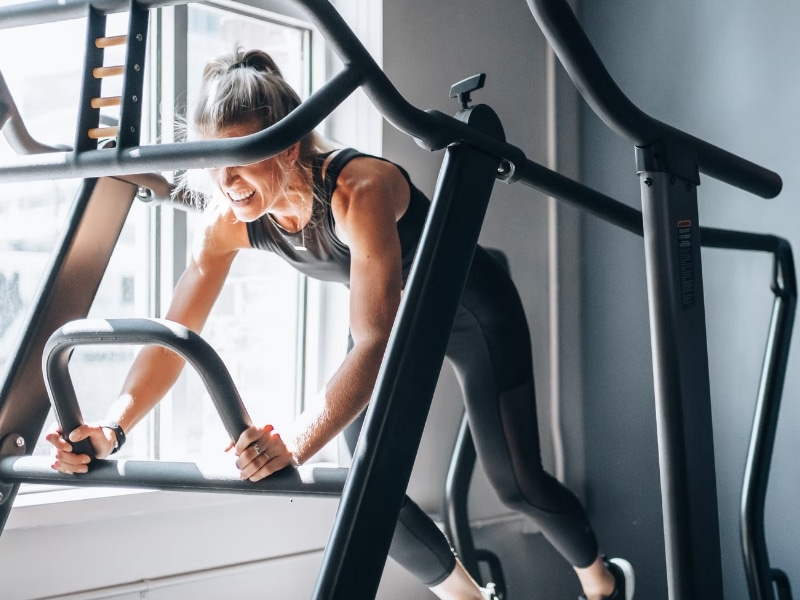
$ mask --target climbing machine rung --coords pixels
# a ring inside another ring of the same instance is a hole
[[[100,108],[114,106],[119,106],[121,103],[121,96],[115,96],[111,97],[99,97],[91,99],[91,106],[94,108]]]
[[[119,66],[98,67],[94,68],[92,72],[95,78],[99,79],[107,77],[123,75],[124,73],[124,65],[117,65]]]
[[[76,132],[75,152],[97,150],[97,141],[115,137],[116,149],[138,146],[140,139],[144,66],[146,53],[149,10],[140,4],[140,0],[131,0],[127,35],[106,35],[106,15],[99,11],[91,11],[87,20],[86,50],[80,112]],[[124,64],[105,66],[106,48],[126,46]],[[103,96],[103,78],[122,77],[122,93],[117,96]],[[100,126],[100,110],[107,107],[119,107],[118,126]]]
[[[88,133],[88,137],[92,139],[99,139],[114,138],[117,136],[119,129],[118,127],[101,127],[89,129]]]
[[[102,49],[117,46],[121,46],[127,44],[127,35],[119,35],[117,36],[100,37],[95,40],[95,46]]]

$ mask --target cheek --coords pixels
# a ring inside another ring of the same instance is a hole
[[[265,187],[272,192],[276,191],[281,188],[282,176],[281,171],[273,165],[266,165],[260,169],[257,175],[258,178]]]

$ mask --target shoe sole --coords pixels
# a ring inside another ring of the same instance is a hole
[[[626,560],[617,558],[609,559],[609,562],[613,563],[622,571],[625,581],[625,596],[624,600],[633,600],[635,581],[635,575],[631,563]]]

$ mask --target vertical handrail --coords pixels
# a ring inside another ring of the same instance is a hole
[[[475,546],[472,537],[467,509],[469,488],[473,470],[476,460],[476,453],[466,412],[462,417],[445,483],[444,504],[444,524],[445,532],[465,568],[479,582],[480,576]]]
[[[776,248],[773,289],[775,295],[753,424],[745,468],[740,515],[742,552],[751,600],[773,600],[777,598],[773,571],[770,566],[764,523],[766,498],[772,455],[776,433],[797,301],[796,283],[792,253],[788,243],[782,243]],[[777,590],[788,590],[788,578],[785,578],[785,587]]]

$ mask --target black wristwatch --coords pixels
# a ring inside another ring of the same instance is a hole
[[[116,441],[115,446],[111,453],[112,454],[118,452],[126,441],[126,436],[124,431],[118,423],[114,422],[111,422],[101,425],[102,428],[106,428],[112,430],[115,436]]]

